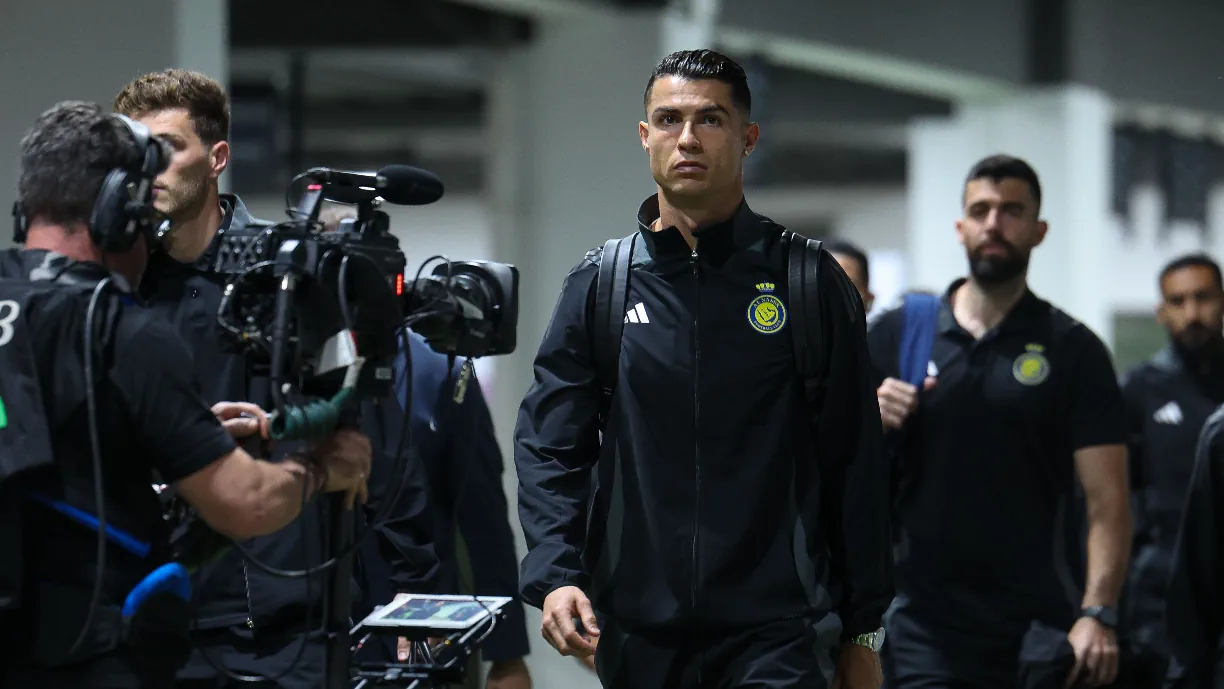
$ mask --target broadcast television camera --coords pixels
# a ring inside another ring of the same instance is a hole
[[[487,261],[450,261],[440,256],[425,262],[411,279],[405,271],[406,261],[381,204],[420,205],[436,202],[443,194],[443,183],[433,174],[405,165],[390,165],[373,174],[314,168],[296,177],[291,188],[304,179],[308,184],[296,207],[287,209],[291,220],[267,227],[223,232],[210,271],[232,275],[217,318],[232,336],[233,344],[270,368],[274,438],[315,440],[334,428],[340,412],[352,398],[382,397],[388,393],[394,378],[393,365],[405,325],[424,337],[433,349],[456,358],[508,354],[516,347],[519,275],[515,266]],[[324,232],[318,217],[323,200],[356,205],[356,217],[343,221],[335,232]],[[420,274],[434,259],[442,259],[429,276]]]
[[[355,421],[359,400],[387,397],[395,381],[394,364],[401,346],[407,351],[405,327],[422,336],[431,348],[452,358],[508,354],[516,347],[519,274],[513,265],[484,261],[451,261],[438,255],[424,262],[411,277],[405,272],[406,260],[381,204],[424,205],[437,201],[443,194],[443,183],[433,174],[406,165],[391,165],[373,173],[314,168],[296,177],[287,196],[304,180],[306,188],[295,206],[288,204],[289,220],[274,225],[222,231],[207,271],[230,276],[218,314],[218,322],[229,334],[231,343],[270,380],[272,435],[276,440],[313,441],[330,434],[341,421]],[[352,515],[334,495],[328,510],[326,562],[304,571],[276,571],[244,551],[247,562],[278,576],[301,577],[328,572],[326,615],[329,633],[324,687],[346,687],[352,679],[349,641],[350,585],[355,544]],[[179,560],[201,565],[226,547],[190,514],[167,517],[178,524],[172,546]],[[335,231],[325,231],[318,218],[324,200],[353,205],[357,216],[341,222]],[[424,676],[445,679],[454,662],[419,667]],[[380,524],[398,497],[389,497],[368,523]],[[397,464],[402,462],[410,424],[406,410]],[[387,485],[400,486],[401,466],[397,466]],[[434,260],[441,260],[428,276],[421,273]],[[474,642],[466,639],[459,646],[468,654]]]

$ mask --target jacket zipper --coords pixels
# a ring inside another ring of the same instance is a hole
[[[247,564],[244,557],[242,564],[243,568],[245,592],[248,606],[248,618],[245,625],[250,629],[254,629],[254,621],[253,606],[251,596],[251,590]]]
[[[694,616],[698,615],[697,610],[699,582],[699,554],[700,496],[700,439],[699,425],[700,413],[699,372],[701,355],[699,329],[700,291],[700,278],[697,249],[693,248],[690,258],[695,282],[694,292],[695,296],[693,320],[694,345],[693,384],[694,416],[695,483],[695,495],[693,519],[691,601]],[[702,683],[701,670],[702,662],[699,654],[697,670],[697,684],[700,689]],[[700,639],[695,639],[700,650]],[[694,625],[695,635],[698,626]]]

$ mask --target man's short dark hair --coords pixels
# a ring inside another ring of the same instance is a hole
[[[824,248],[832,254],[839,254],[850,257],[859,264],[865,285],[870,283],[870,277],[869,260],[866,253],[856,245],[848,241],[838,238],[834,238],[823,241]]]
[[[751,115],[751,96],[746,73],[740,65],[730,58],[713,50],[701,49],[674,52],[661,60],[652,73],[646,88],[643,101],[644,107],[648,108],[653,86],[658,79],[671,76],[675,76],[690,80],[716,80],[731,86],[733,104],[748,120]]]
[[[114,111],[136,119],[157,111],[181,108],[188,112],[196,134],[204,144],[210,146],[218,142],[228,140],[231,120],[230,102],[223,86],[217,81],[199,72],[181,69],[168,69],[163,71],[146,74],[129,83],[115,99],[113,106]]]
[[[1224,281],[1219,264],[1205,253],[1194,253],[1177,257],[1165,265],[1159,273],[1158,286],[1163,292],[1163,283],[1167,276],[1173,273],[1186,268],[1197,267],[1207,268],[1212,274],[1216,287],[1224,290]]]
[[[1027,183],[1039,210],[1042,202],[1042,194],[1040,182],[1036,172],[1025,160],[1013,156],[1002,154],[997,154],[982,159],[973,166],[967,176],[965,182],[966,188],[969,182],[980,179],[988,179],[995,183],[999,182],[1005,179],[1017,179]]]
[[[95,200],[108,173],[116,167],[138,167],[143,159],[143,154],[127,127],[96,104],[77,101],[64,101],[44,112],[20,142],[20,168],[18,180],[18,197],[25,217],[59,225],[89,222]]]

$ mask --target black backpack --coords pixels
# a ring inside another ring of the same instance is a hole
[[[827,375],[823,328],[820,318],[819,272],[821,263],[822,243],[783,229],[783,239],[788,242],[788,259],[789,323],[794,346],[796,370],[803,383],[804,393],[812,425],[816,423]],[[597,378],[602,390],[600,425],[602,429],[607,419],[616,382],[634,246],[638,234],[608,240],[602,250],[593,308],[593,352]]]

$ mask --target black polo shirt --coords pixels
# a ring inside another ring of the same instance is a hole
[[[894,445],[896,452],[897,590],[900,603],[923,615],[963,628],[1023,630],[1033,618],[1066,622],[1078,609],[1082,588],[1082,523],[1073,518],[1083,512],[1073,460],[1076,449],[1126,442],[1123,404],[1109,353],[1098,337],[1084,325],[1028,291],[999,325],[977,340],[956,322],[949,299],[964,279],[953,283],[942,299],[929,371],[937,377],[936,387],[920,395],[919,407]],[[867,340],[880,376],[899,378],[898,359],[904,312],[899,309],[882,314],[871,326]]]
[[[116,286],[96,309],[98,364],[94,386],[107,525],[151,546],[149,554],[141,556],[109,542],[102,604],[119,605],[138,582],[167,559],[161,506],[150,485],[156,482],[177,482],[232,452],[236,446],[203,399],[181,338],[162,320],[126,295],[122,277],[111,276]],[[96,515],[92,445],[89,437],[84,362],[84,330],[90,287],[50,287],[71,292],[66,296],[33,300],[26,322],[50,432],[56,471],[36,471],[22,477],[22,491]],[[27,594],[22,603],[28,634],[35,635],[39,609],[69,589],[87,602],[95,577],[97,531],[32,498],[24,505]],[[95,283],[109,275],[99,264],[73,262],[47,251],[10,249],[0,253],[0,277],[48,276],[71,273],[79,280]],[[81,619],[64,621],[65,629],[75,634]],[[66,609],[83,616],[88,607],[68,605]],[[59,586],[54,594],[42,590],[50,586]]]

